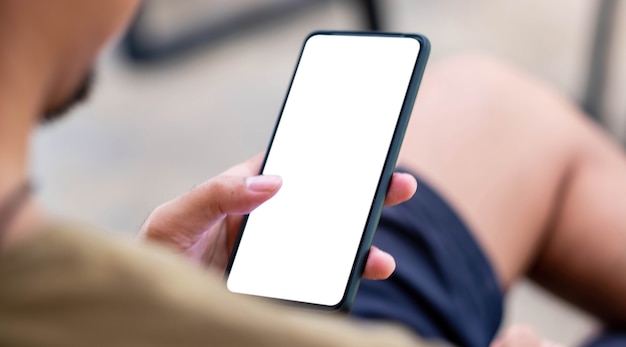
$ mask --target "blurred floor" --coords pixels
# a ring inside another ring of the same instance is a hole
[[[34,175],[38,183],[41,200],[55,213],[75,218],[110,230],[127,233],[136,232],[149,212],[160,203],[180,194],[224,169],[264,149],[283,99],[302,40],[308,32],[318,29],[358,29],[360,20],[349,3],[334,3],[316,8],[303,15],[280,21],[273,25],[155,67],[137,69],[123,63],[114,52],[109,52],[102,61],[98,86],[90,102],[76,110],[68,120],[44,129],[34,139]],[[454,53],[479,50],[487,52],[518,65],[548,81],[575,99],[580,98],[585,78],[595,2],[583,0],[473,1],[442,1],[388,0],[384,7],[390,30],[419,32],[427,35],[433,43],[432,63]],[[507,323],[524,323],[534,326],[543,336],[573,346],[594,329],[591,320],[527,283],[522,283],[510,296]],[[613,90],[626,90],[626,68],[622,65],[612,76]],[[610,118],[616,129],[626,129],[622,119]],[[626,57],[626,48],[622,43],[615,56]],[[613,112],[626,114],[617,101]],[[614,92],[612,99],[619,100],[624,93]]]

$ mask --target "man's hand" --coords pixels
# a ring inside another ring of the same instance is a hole
[[[279,176],[257,176],[263,159],[263,155],[257,155],[251,159],[230,169],[218,176],[196,187],[186,194],[160,206],[152,212],[140,230],[138,238],[159,242],[170,246],[198,261],[221,272],[226,266],[241,224],[243,215],[247,214],[276,194],[281,187],[282,181]],[[395,262],[392,256],[373,246],[370,251],[363,277],[370,279],[387,279],[395,270]],[[394,173],[384,204],[393,205],[406,201],[415,193],[417,186],[415,178],[408,174]]]

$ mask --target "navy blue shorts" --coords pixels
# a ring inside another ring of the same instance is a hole
[[[396,258],[397,269],[387,281],[362,280],[352,311],[353,316],[367,319],[391,321],[405,325],[422,337],[447,341],[459,346],[474,347],[486,347],[492,341],[501,323],[503,312],[503,294],[491,264],[468,228],[450,205],[423,180],[419,178],[419,188],[412,199],[402,204],[384,209],[374,242],[376,246],[392,254]],[[626,346],[626,335],[616,333],[603,336],[590,343],[589,347],[603,347]]]
[[[418,190],[412,199],[402,204],[384,209],[374,241],[375,245],[393,255],[396,259],[397,267],[393,275],[386,281],[362,281],[351,314],[362,318],[392,321],[406,325],[422,337],[446,340],[459,346],[476,347],[487,347],[499,328],[503,310],[503,296],[492,267],[471,233],[453,209],[426,183],[420,179]]]

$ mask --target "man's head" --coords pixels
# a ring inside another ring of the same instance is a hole
[[[139,1],[135,0],[0,0],[0,71],[15,78],[38,77],[41,89],[38,104],[39,117],[56,114],[65,109],[76,99],[85,95],[92,75],[93,64],[102,46],[126,25]]]
[[[138,0],[0,0],[0,207],[4,214],[12,212],[1,206],[11,206],[11,197],[23,192],[28,180],[29,146],[30,134],[44,116],[63,109],[85,90],[96,58],[103,45],[116,33],[120,31],[131,17]],[[39,209],[32,199],[21,199],[22,203],[18,211],[3,217],[10,221],[0,233],[0,246],[10,244],[24,235],[23,230],[36,230],[41,220]]]

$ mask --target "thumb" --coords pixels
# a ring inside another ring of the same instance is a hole
[[[219,176],[204,183],[181,197],[178,203],[178,210],[188,218],[207,224],[212,224],[229,214],[240,215],[247,214],[276,194],[282,184],[282,180],[279,176],[271,175],[260,175],[247,177],[225,176]]]
[[[169,242],[185,247],[195,242],[210,227],[224,218],[227,214],[238,215],[247,214],[276,194],[282,184],[282,179],[278,176],[268,175],[243,177],[231,176],[218,176],[194,188],[189,192],[156,208],[145,222],[140,233],[140,237]]]

